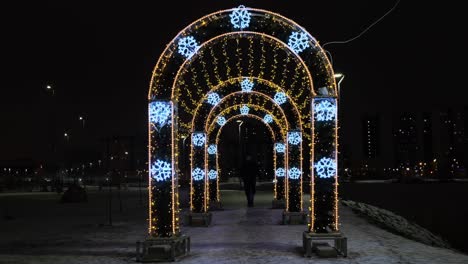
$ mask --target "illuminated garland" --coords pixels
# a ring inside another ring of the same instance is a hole
[[[205,175],[205,173],[203,169],[199,168],[195,168],[192,172],[192,179],[195,181],[200,181],[204,179]]]
[[[325,158],[320,159],[315,165],[316,172],[319,178],[330,178],[334,176],[335,176],[336,170],[336,162],[332,159],[324,157]]]
[[[243,92],[248,92],[252,91],[254,85],[255,84],[248,79],[249,78],[244,78],[242,82],[241,83],[241,88]]]
[[[150,172],[151,176],[155,181],[160,182],[165,181],[171,178],[172,174],[172,169],[170,163],[161,160],[157,160],[151,165],[151,169]]]
[[[303,173],[296,167],[291,167],[293,168],[288,169],[288,177],[289,179],[293,179],[296,180],[300,178],[300,175]]]
[[[285,144],[281,143],[275,143],[275,151],[278,153],[285,153],[286,148]]]
[[[180,39],[178,43],[178,52],[183,56],[184,56],[189,59],[196,53],[200,46],[199,46],[197,42],[193,36],[188,36]]]
[[[223,116],[218,116],[217,120],[217,124],[220,126],[223,126],[226,122],[226,118]]]
[[[277,168],[275,174],[276,172],[276,176],[279,177],[284,177],[286,173],[285,169],[283,168]]]
[[[302,139],[301,134],[300,132],[289,132],[288,135],[288,142],[293,145],[298,145],[301,141],[302,143]]]
[[[310,46],[308,42],[308,38],[307,33],[303,32],[292,32],[288,40],[288,45],[295,53],[299,53],[303,51]]]
[[[248,114],[250,109],[247,105],[243,105],[240,109],[240,113],[243,115],[247,115]]]
[[[229,15],[231,19],[230,21],[234,28],[238,28],[243,29],[249,26],[251,15],[245,7],[246,6],[240,5],[239,7],[234,9],[230,15]]]
[[[166,102],[154,101],[156,102],[151,102],[149,105],[149,122],[159,127],[160,128],[167,124],[170,124],[171,120],[170,119],[171,111],[170,104]]]
[[[316,122],[317,121],[333,121],[336,117],[337,107],[336,109],[336,104],[332,101],[325,99],[314,99],[314,105],[315,103],[314,110],[315,108],[314,114]]]
[[[280,105],[286,102],[287,100],[286,94],[283,92],[277,92],[274,97],[274,101],[279,105]]]
[[[217,177],[217,171],[215,170],[210,170],[208,174],[209,179],[211,180],[215,180]]]
[[[193,133],[192,136],[192,141],[195,146],[199,147],[203,146],[206,140],[204,133]]]
[[[268,124],[273,122],[273,118],[270,114],[266,114],[263,119],[265,123],[269,123]]]
[[[215,106],[221,101],[221,99],[219,95],[219,94],[212,92],[213,93],[209,93],[207,97],[207,102],[212,105]]]
[[[207,150],[210,155],[214,155],[217,154],[217,145],[213,144],[209,145],[209,146]]]

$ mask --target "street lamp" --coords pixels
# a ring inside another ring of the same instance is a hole
[[[239,154],[239,171],[238,173],[240,185],[242,184],[240,172],[240,168],[241,168],[243,164],[242,163],[242,151],[244,146],[241,143],[241,127],[244,121],[240,120],[235,121],[239,124],[238,127],[238,136]]]
[[[46,89],[47,91],[51,91],[52,93],[53,96],[54,94],[54,90],[52,86],[50,85],[46,85]]]
[[[85,120],[83,116],[79,116],[79,119],[82,123],[83,129],[85,126]]]
[[[338,84],[338,96],[340,100],[340,93],[341,83],[343,80],[345,76],[344,74],[340,73],[335,73],[334,75],[335,79],[339,80],[338,81],[337,86]]]

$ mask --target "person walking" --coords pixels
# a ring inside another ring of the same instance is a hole
[[[242,170],[242,177],[244,185],[244,189],[247,200],[247,203],[248,207],[253,207],[254,201],[254,197],[256,190],[256,183],[257,171],[257,166],[251,155],[247,155]]]

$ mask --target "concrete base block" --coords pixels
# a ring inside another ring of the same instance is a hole
[[[316,246],[315,252],[317,256],[324,258],[335,258],[339,255],[338,254],[337,250],[333,247],[327,244],[327,245]]]
[[[190,237],[185,235],[179,235],[174,237],[162,238],[149,238],[142,242],[138,241],[136,245],[136,262],[159,262],[176,261],[185,256],[190,252]]]
[[[222,207],[222,205],[220,201],[210,201],[209,204],[209,210],[212,211],[216,211],[225,210]]]
[[[304,231],[303,236],[303,241],[304,257],[311,257],[313,253],[321,257],[336,257],[341,254],[343,257],[347,257],[347,238],[343,234],[339,232],[331,233],[316,233]],[[328,243],[322,241],[326,241],[333,242],[333,247]],[[321,241],[323,242],[315,242],[317,241]]]
[[[272,202],[272,208],[275,209],[285,209],[285,200],[279,200],[273,199]]]
[[[283,213],[282,224],[295,225],[299,225],[306,224],[307,222],[306,217],[307,219],[307,215],[304,211],[300,212],[288,212],[284,211]]]
[[[204,226],[206,227],[210,225],[211,223],[212,218],[212,214],[210,212],[204,213],[195,213],[191,212],[187,214],[187,221],[188,225],[193,226]]]

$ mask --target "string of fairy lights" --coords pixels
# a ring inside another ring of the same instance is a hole
[[[222,127],[236,116],[252,116],[267,125],[284,122],[281,132],[285,149],[275,143],[275,154],[284,153],[284,166],[275,168],[275,177],[286,177],[287,210],[302,211],[302,195],[299,199],[294,193],[302,194],[303,168],[303,151],[306,155],[311,176],[311,199],[309,232],[323,232],[328,228],[338,231],[337,162],[337,128],[336,103],[337,91],[332,67],[324,51],[312,36],[293,21],[278,14],[264,10],[240,7],[212,13],[195,21],[180,32],[167,46],[159,58],[154,69],[149,89],[149,147],[150,205],[149,232],[152,237],[167,237],[179,234],[179,212],[177,176],[180,172],[178,150],[181,140],[191,137],[191,196],[200,201],[190,205],[192,211],[207,212],[207,181],[219,179],[220,169],[214,170],[206,164],[210,156],[218,158],[218,150],[214,155],[209,141],[210,133],[218,129],[216,143],[218,142]],[[259,109],[270,111],[262,116],[252,114]],[[301,200],[290,203],[289,198]],[[299,208],[289,208],[292,204]]]

